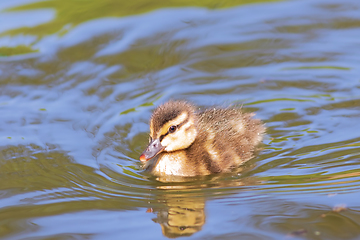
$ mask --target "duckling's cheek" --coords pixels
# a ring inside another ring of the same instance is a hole
[[[161,143],[165,148],[163,149],[166,151],[171,151],[175,150],[173,148],[175,139],[173,139],[169,136],[168,136],[162,140]]]
[[[189,145],[196,139],[198,131],[197,133],[197,131],[195,127],[191,127],[188,131],[186,135],[187,142],[191,143]]]

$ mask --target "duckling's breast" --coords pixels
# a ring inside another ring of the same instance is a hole
[[[165,153],[161,153],[158,157],[158,159],[155,166],[154,166],[152,171],[154,175],[161,176],[169,175],[184,176],[188,176],[186,173],[186,161],[187,157],[185,152],[183,151],[175,151],[177,152]]]

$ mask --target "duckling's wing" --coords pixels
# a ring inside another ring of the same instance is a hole
[[[238,109],[222,109],[214,108],[205,111],[199,114],[199,130],[203,132],[202,135],[205,135],[207,139],[207,146],[213,153],[213,160],[217,162],[221,168],[230,168],[239,165],[248,160],[252,157],[255,146],[261,142],[265,128],[260,120],[252,118],[255,115],[251,113],[243,113]]]

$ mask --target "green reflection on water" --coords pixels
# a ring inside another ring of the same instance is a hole
[[[34,49],[29,46],[23,45],[18,45],[20,46],[12,47],[0,47],[0,57],[4,57],[16,55],[23,54],[38,52],[38,50]]]
[[[129,109],[128,109],[124,111],[121,112],[120,115],[124,115],[129,113],[132,112],[136,112],[137,110],[137,108],[131,108]],[[149,102],[139,105],[139,107],[145,107],[154,106],[154,103],[152,102]],[[158,99],[157,97],[156,101]]]
[[[287,188],[294,188],[293,192],[294,191],[303,191],[302,187],[309,190],[316,190],[312,187],[319,187],[318,190],[326,190],[325,186],[332,186],[330,187],[338,190],[345,191],[344,186],[345,184],[354,183],[358,183],[360,180],[360,169],[353,169],[347,171],[339,172],[328,174],[327,171],[318,172],[310,174],[296,175],[267,176],[261,177],[262,181],[266,182],[266,185],[286,185]],[[346,179],[349,178],[349,180],[345,181],[333,181],[336,180]],[[282,189],[284,186],[273,187],[276,188]],[[283,191],[289,191],[284,189]],[[346,191],[350,191],[347,188]],[[298,168],[301,169],[306,169],[304,168]],[[349,185],[346,187],[350,187]]]
[[[282,70],[294,70],[311,69],[327,69],[344,70],[351,70],[351,68],[335,66],[303,66],[301,67],[290,67],[280,69]]]
[[[250,103],[246,103],[243,105],[252,105],[264,103],[271,102],[283,101],[287,101],[304,102],[315,102],[312,100],[299,99],[285,98],[271,98],[273,99],[268,99],[259,101],[255,101]]]
[[[123,17],[125,16],[141,14],[163,8],[196,7],[202,7],[211,9],[226,8],[240,5],[263,2],[274,2],[278,0],[244,0],[222,1],[203,0],[201,1],[183,0],[167,1],[149,1],[145,0],[141,1],[120,1],[114,2],[113,0],[95,1],[83,1],[79,0],[75,1],[70,1],[54,0],[52,1],[46,1],[36,2],[21,6],[7,9],[5,11],[9,12],[14,11],[35,10],[42,9],[55,9],[57,14],[55,19],[47,23],[33,27],[24,27],[11,30],[5,33],[13,35],[20,34],[29,34],[41,36],[58,32],[60,35],[65,33],[72,28],[64,29],[64,26],[68,25],[75,26],[90,20],[107,17]]]
[[[296,135],[292,135],[284,137],[278,138],[271,140],[270,144],[272,143],[276,143],[280,142],[287,141],[291,138],[300,137],[305,135],[303,134],[300,134]]]
[[[124,111],[119,114],[122,115],[132,112],[136,112],[136,109],[135,108],[131,108],[129,109]]]

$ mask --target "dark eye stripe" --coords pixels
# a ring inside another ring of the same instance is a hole
[[[189,120],[189,116],[187,116],[187,117],[183,122],[176,126],[178,130],[182,125],[183,125],[187,123]],[[160,143],[163,139],[163,138],[169,134],[169,130],[168,132],[164,134],[159,137]]]
[[[187,132],[192,126],[190,126],[183,131]]]
[[[165,134],[161,135],[159,139],[160,141],[161,142],[165,136],[166,136],[170,133],[168,132]]]
[[[189,120],[189,116],[187,116],[187,117],[183,122],[178,125],[177,124],[177,128],[179,128],[183,125],[187,123]]]

